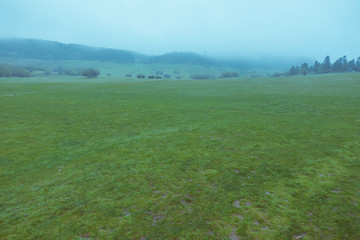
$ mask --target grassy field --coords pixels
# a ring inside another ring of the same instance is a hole
[[[146,81],[122,81],[112,77],[89,80],[61,77],[18,79],[0,79],[0,239],[222,239],[360,239],[360,75],[355,73],[284,78],[216,80]]]
[[[236,68],[228,66],[216,65],[205,65],[183,64],[145,64],[141,63],[131,64],[122,64],[109,62],[89,61],[50,61],[31,59],[19,59],[1,58],[0,56],[0,63],[14,65],[23,67],[26,66],[37,66],[49,70],[53,79],[57,72],[52,72],[52,70],[57,68],[70,69],[77,69],[96,68],[100,70],[100,76],[103,78],[109,78],[106,76],[111,75],[111,78],[115,78],[119,79],[124,78],[126,74],[132,74],[132,80],[135,80],[137,74],[152,75],[156,75],[156,72],[160,71],[164,74],[169,74],[173,80],[179,76],[185,79],[191,79],[191,75],[206,75],[213,76],[216,78],[220,76],[223,72],[237,72],[241,78],[256,78],[269,76],[276,72],[283,72],[287,70],[282,68],[272,68],[246,67],[243,69]],[[30,74],[37,77],[44,77],[44,72],[35,72]]]

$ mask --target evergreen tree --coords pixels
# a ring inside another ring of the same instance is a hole
[[[317,60],[314,64],[314,68],[313,66],[314,70],[314,74],[315,72],[316,74],[322,72],[320,70],[320,66],[321,66],[319,62]]]
[[[338,72],[342,71],[342,62],[343,62],[342,58],[340,58],[336,60],[332,66],[332,71],[334,72]]]
[[[315,67],[311,66],[309,68],[309,73],[313,73],[314,72],[314,68]]]
[[[356,71],[360,72],[360,57],[358,57],[356,63],[356,68],[357,70]]]
[[[348,64],[347,57],[345,56],[343,56],[342,61],[342,69],[340,69],[344,72],[347,72],[348,70]]]
[[[297,74],[296,70],[294,66],[293,65],[290,69],[289,75],[296,75]]]
[[[354,59],[352,59],[352,60],[348,62],[348,71],[356,71],[357,69],[356,64]]]
[[[326,56],[322,65],[322,71],[323,73],[327,73],[331,72],[331,66],[330,57],[328,56]]]
[[[299,72],[301,72],[299,73],[305,76],[308,72],[310,70],[308,69],[308,65],[309,64],[306,63],[302,64]]]
[[[97,78],[100,73],[99,70],[90,68],[85,70],[84,70],[81,75],[86,77],[87,78]]]

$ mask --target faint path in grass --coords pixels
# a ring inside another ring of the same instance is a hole
[[[34,94],[38,94],[48,90],[54,89],[58,87],[59,86],[49,86],[51,87],[47,87],[40,90],[34,91],[29,91],[25,92],[27,91],[21,92],[15,92],[4,94],[0,94],[0,97],[12,97],[24,95]]]

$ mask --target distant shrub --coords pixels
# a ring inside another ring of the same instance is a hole
[[[166,79],[170,79],[171,77],[171,75],[169,74],[165,74],[163,77]]]
[[[157,70],[156,75],[163,75],[163,72],[162,71],[158,71]]]
[[[236,72],[223,72],[220,76],[220,78],[234,78],[239,77],[239,74]]]
[[[0,77],[9,77],[13,76],[12,74],[12,70],[11,66],[4,65],[0,65]]]
[[[97,78],[100,73],[99,70],[90,68],[85,70],[84,70],[81,75],[86,77],[87,78]]]
[[[30,77],[30,72],[24,68],[16,66],[6,65],[0,65],[0,77]]]
[[[138,73],[137,78],[145,78],[145,75],[141,74],[139,74]]]
[[[190,78],[199,80],[204,79],[214,79],[215,77],[211,75],[196,74],[194,74],[190,76],[192,77]]]

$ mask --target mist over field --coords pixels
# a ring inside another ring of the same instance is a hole
[[[288,1],[284,0],[269,1],[265,0],[254,1],[242,0],[207,1],[203,0],[194,1],[186,0],[177,1],[157,0],[150,1],[144,0],[126,0],[122,1],[110,0],[105,1],[87,0],[72,1],[68,0],[57,1],[37,0],[30,1],[20,0],[1,0],[0,5],[1,13],[0,18],[1,38],[31,38],[51,40],[67,43],[77,43],[93,46],[131,50],[147,54],[162,54],[167,52],[180,51],[192,52],[213,57],[232,58],[246,57],[251,58],[260,58],[264,56],[274,56],[310,57],[321,61],[327,54],[335,58],[346,55],[350,59],[360,55],[358,14],[360,10],[360,2],[356,0],[339,1],[335,0],[321,0],[317,1],[305,0]]]
[[[360,239],[360,39],[359,22],[360,0],[194,0],[0,0],[0,239],[111,239],[115,240],[192,239],[298,239]]]

